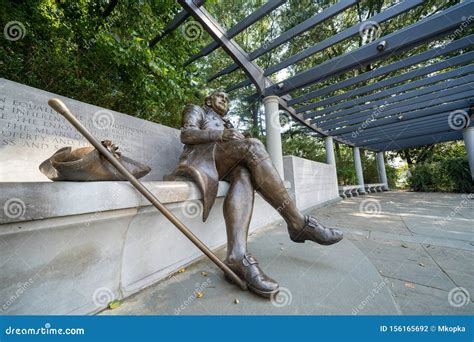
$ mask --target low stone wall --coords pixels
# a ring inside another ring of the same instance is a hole
[[[293,156],[284,156],[284,168],[285,180],[291,183],[291,187],[290,192],[295,200],[298,208],[302,210],[340,200],[337,181],[336,168],[332,165],[317,162]]]

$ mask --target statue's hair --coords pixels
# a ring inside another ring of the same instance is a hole
[[[212,104],[211,101],[212,96],[216,93],[223,92],[225,93],[226,92],[222,89],[217,89],[213,91],[212,91],[209,95],[205,97],[204,104],[209,107],[211,107]]]

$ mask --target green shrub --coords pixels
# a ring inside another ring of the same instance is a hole
[[[411,175],[407,178],[411,189],[415,191],[427,192],[436,191],[438,185],[437,184],[436,179],[439,178],[435,175],[436,169],[434,166],[434,163],[424,163],[412,168],[410,171]]]
[[[474,183],[473,183],[468,162],[467,158],[459,157],[455,157],[446,159],[441,162],[441,168],[446,179],[447,185],[452,191],[464,193],[473,192]]]
[[[472,192],[474,189],[474,183],[472,180],[468,163],[467,158],[456,156],[454,157],[449,157],[439,161],[422,163],[413,167],[410,171],[411,175],[409,176],[408,181],[411,189],[415,191],[430,192],[438,191],[445,192],[459,192],[463,193]]]

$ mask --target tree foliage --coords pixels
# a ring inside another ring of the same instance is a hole
[[[186,69],[181,66],[191,53],[198,51],[199,42],[187,41],[179,29],[153,48],[148,48],[148,41],[162,30],[180,9],[174,0],[150,1],[118,1],[112,9],[108,1],[61,1],[43,0],[39,1],[8,1],[0,15],[1,22],[19,21],[26,27],[24,39],[13,41],[3,40],[0,55],[2,77],[89,103],[108,108],[174,127],[179,127],[181,107],[188,102],[202,102],[202,95],[196,85],[199,81],[191,74],[196,65]]]

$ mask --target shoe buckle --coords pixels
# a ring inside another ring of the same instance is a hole
[[[258,262],[253,256],[249,254],[245,254],[243,259],[242,260],[242,264],[246,267],[247,267],[254,264],[258,264]]]

